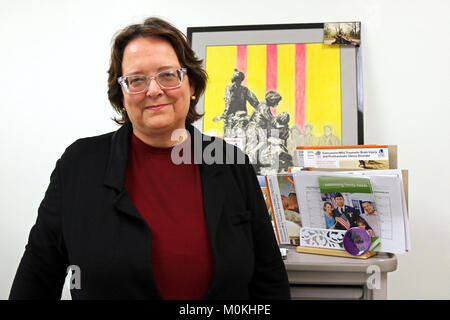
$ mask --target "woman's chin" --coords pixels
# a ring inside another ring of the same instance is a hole
[[[149,130],[147,131],[159,132],[163,132],[169,130],[173,131],[174,130],[178,128],[177,123],[172,120],[173,119],[169,119],[166,117],[155,117],[146,121],[145,122],[145,127]]]

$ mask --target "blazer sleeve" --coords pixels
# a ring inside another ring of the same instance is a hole
[[[250,199],[250,208],[253,213],[252,222],[252,232],[254,248],[255,263],[254,274],[249,286],[250,299],[284,299],[282,300],[290,299],[290,289],[286,270],[273,229],[264,199],[253,167],[249,163],[246,167],[249,184],[248,194]]]
[[[38,216],[35,224],[31,229],[25,251],[20,263],[14,279],[10,293],[9,300],[16,300],[60,299],[66,275],[68,264],[68,259],[63,240],[61,224],[61,186],[59,169],[60,161],[59,159],[55,168],[50,177],[50,183],[38,210]]]

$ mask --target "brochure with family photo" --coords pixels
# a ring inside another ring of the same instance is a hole
[[[308,201],[303,201],[299,198],[301,209],[302,211],[304,206],[309,214],[304,217],[304,225],[313,228],[320,228],[330,230],[339,230],[346,231],[353,227],[359,227],[365,229],[371,237],[372,242],[371,251],[380,251],[380,246],[378,216],[374,213],[373,209],[375,202],[370,179],[361,177],[347,176],[321,175],[315,177],[318,183],[319,189],[310,190],[305,196]]]
[[[391,230],[397,230],[403,227],[404,231],[403,232],[399,231],[394,235],[392,234],[390,238],[385,240],[385,246],[391,245],[395,246],[396,243],[400,243],[399,238],[404,236],[405,251],[411,251],[411,244],[408,212],[406,202],[404,185],[403,180],[402,170],[398,169],[392,169],[390,170],[379,170],[353,171],[345,172],[350,174],[371,177],[372,184],[376,201],[382,206],[387,208],[379,212],[394,212],[391,223],[393,225]],[[389,234],[386,234],[386,238],[390,235]]]
[[[405,253],[409,248],[406,234],[407,222],[404,217],[401,188],[397,176],[391,175],[378,175],[374,169],[369,176],[356,176],[352,173],[309,171],[296,171],[293,175],[299,206],[302,213],[302,223],[304,228],[309,228],[325,230],[346,230],[352,227],[361,227],[367,230],[372,239],[371,251],[378,251],[394,253]]]
[[[292,174],[279,174],[277,175],[267,175],[266,178],[267,189],[270,201],[270,212],[272,212],[272,220],[274,224],[276,237],[279,244],[287,244],[298,245],[299,243],[300,229],[302,225],[301,217],[293,178]]]

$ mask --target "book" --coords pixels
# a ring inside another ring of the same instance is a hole
[[[389,147],[386,145],[357,145],[355,146],[326,146],[320,147],[316,146],[312,147],[306,147],[300,146],[296,148],[296,154],[299,166],[301,167],[320,168],[336,168],[357,169],[390,169],[389,158]]]

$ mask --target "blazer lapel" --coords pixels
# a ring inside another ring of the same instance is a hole
[[[136,208],[131,199],[128,195],[126,189],[124,188],[116,197],[114,200],[114,207],[119,211],[136,218],[140,220],[144,221],[142,217]]]
[[[215,239],[218,223],[223,210],[223,204],[225,199],[225,195],[221,181],[222,181],[221,177],[224,173],[224,165],[215,163],[209,164],[205,163],[205,158],[203,153],[208,145],[213,142],[215,138],[209,139],[205,139],[205,136],[197,129],[191,125],[186,126],[191,138],[191,146],[194,157],[193,156],[194,163],[199,164],[200,170],[202,188],[204,212],[211,245],[213,250],[215,249]]]
[[[204,211],[208,231],[212,248],[215,249],[215,239],[218,223],[223,210],[223,205],[225,198],[225,194],[223,190],[223,186],[221,185],[223,170],[219,165],[212,165],[200,164],[200,170],[202,187]]]
[[[130,143],[131,136],[132,132],[132,127],[130,123],[125,123],[120,129],[113,133],[111,140],[111,147],[106,171],[104,180],[104,184],[109,187],[113,188],[120,192],[125,188],[125,183],[128,154]]]
[[[117,191],[117,195],[114,200],[114,204],[115,208],[124,213],[139,219],[142,220],[142,218],[129,197],[125,187],[126,173],[130,142],[132,131],[132,127],[130,123],[126,123],[112,135],[111,142],[111,148],[106,172],[104,182],[105,185],[116,190]]]

